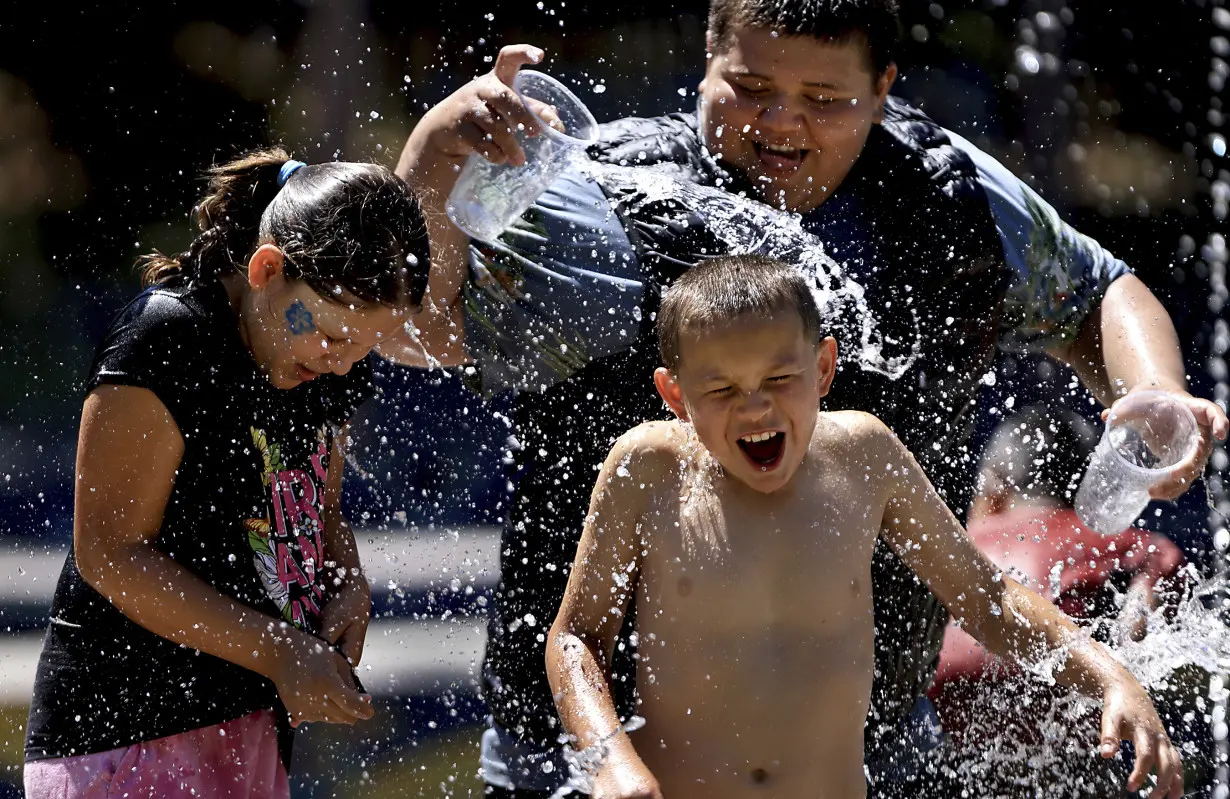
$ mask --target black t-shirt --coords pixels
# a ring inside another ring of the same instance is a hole
[[[87,393],[104,384],[135,386],[152,391],[171,414],[183,437],[184,451],[154,546],[226,595],[309,632],[318,633],[320,610],[328,597],[323,563],[323,497],[329,463],[334,435],[371,391],[371,362],[362,360],[345,376],[325,375],[289,390],[277,390],[260,371],[239,337],[237,321],[222,284],[160,286],[145,291],[120,313],[99,348],[86,387]],[[94,753],[221,723],[280,703],[272,682],[249,670],[157,636],[130,620],[82,579],[70,550],[56,589],[30,711],[26,755],[27,761]]]

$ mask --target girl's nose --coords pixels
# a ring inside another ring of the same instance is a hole
[[[347,374],[354,365],[365,356],[369,350],[364,349],[353,344],[331,343],[323,359],[324,364],[330,372],[339,376]]]

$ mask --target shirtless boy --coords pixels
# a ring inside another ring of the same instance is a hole
[[[977,637],[997,653],[1020,657],[1069,646],[1056,678],[1104,701],[1100,752],[1113,757],[1122,738],[1133,741],[1138,756],[1128,786],[1137,790],[1156,768],[1155,797],[1182,795],[1181,763],[1145,691],[1127,671],[1047,601],[1004,576],[974,547],[905,447],[878,418],[858,411],[817,412],[833,378],[837,344],[822,334],[820,315],[806,283],[795,269],[761,257],[738,256],[710,260],[688,271],[664,294],[657,320],[663,364],[654,375],[655,386],[678,420],[641,425],[618,440],[599,475],[567,591],[548,639],[547,668],[561,717],[578,750],[603,745],[608,752],[593,781],[594,799],[708,797],[864,797],[863,735],[873,671],[873,610],[869,582],[873,545],[881,535]],[[647,720],[635,746],[621,727],[609,691],[607,664],[633,591],[637,608],[639,714]]]

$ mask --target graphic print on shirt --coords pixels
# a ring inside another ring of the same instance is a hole
[[[269,439],[263,429],[251,427],[252,439],[263,460],[262,482],[269,494],[268,515],[263,519],[245,519],[249,543],[254,553],[254,565],[266,592],[276,605],[285,620],[306,631],[315,633],[323,601],[323,575],[318,571],[323,561],[323,497],[328,467],[328,438],[324,426],[318,430],[316,452],[309,457],[310,469],[286,468],[279,443]]]

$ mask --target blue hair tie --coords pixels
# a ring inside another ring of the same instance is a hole
[[[287,181],[294,172],[307,165],[303,162],[294,160],[287,160],[281,167],[278,174],[278,183],[279,187],[284,186]]]

